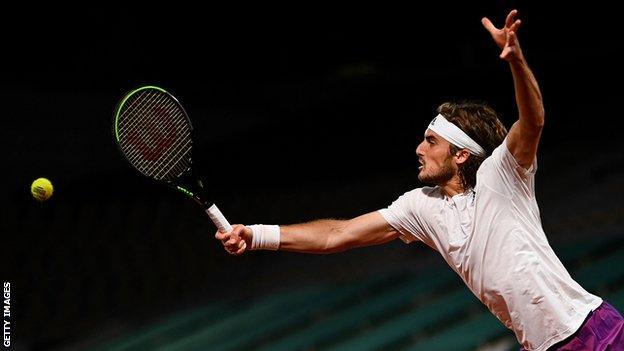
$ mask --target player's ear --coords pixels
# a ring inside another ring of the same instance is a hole
[[[458,150],[455,155],[455,160],[457,164],[458,165],[462,164],[467,161],[470,155],[470,154],[467,150],[464,149]]]

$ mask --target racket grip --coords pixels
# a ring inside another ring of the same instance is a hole
[[[206,211],[206,212],[213,222],[217,227],[220,232],[224,233],[229,232],[233,229],[227,220],[215,204],[211,205]]]

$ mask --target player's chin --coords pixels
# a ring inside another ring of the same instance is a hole
[[[421,181],[425,181],[429,178],[428,177],[426,173],[423,168],[420,168],[419,171],[418,175],[418,179]]]
[[[436,179],[437,181],[436,177],[421,171],[418,176],[418,178],[421,183],[433,185],[437,184]]]

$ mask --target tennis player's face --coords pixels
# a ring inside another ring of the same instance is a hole
[[[450,143],[431,130],[426,129],[424,140],[418,145],[416,151],[420,163],[418,179],[423,183],[439,185],[445,183],[453,177],[457,172],[457,167],[449,151]]]

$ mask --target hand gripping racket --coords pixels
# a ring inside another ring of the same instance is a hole
[[[121,152],[130,164],[143,175],[165,184],[184,193],[202,206],[210,218],[221,232],[230,232],[232,228],[217,206],[207,198],[203,185],[192,162],[192,151],[193,143],[191,122],[185,110],[175,97],[163,89],[155,86],[145,86],[131,91],[121,99],[114,112],[113,130],[114,138]]]

